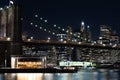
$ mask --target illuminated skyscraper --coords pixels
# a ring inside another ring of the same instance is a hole
[[[67,35],[67,40],[68,44],[70,42],[72,42],[72,38],[73,32],[72,34],[72,29],[69,25],[66,32],[68,33],[66,33]]]

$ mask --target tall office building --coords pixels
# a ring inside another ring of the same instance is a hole
[[[80,36],[81,42],[86,42],[87,43],[92,41],[92,36],[91,38],[92,35],[90,30],[90,26],[86,26],[88,27],[86,29],[84,22],[82,20],[81,25],[80,32]]]
[[[66,32],[68,33],[66,33],[67,35],[67,40],[68,44],[70,42],[72,42],[72,38],[73,32],[72,34],[72,29],[69,25]]]
[[[100,36],[98,40],[96,41],[100,44],[105,44],[112,45],[119,44],[119,35],[118,35],[112,31],[112,30],[109,26],[101,25],[100,28]]]

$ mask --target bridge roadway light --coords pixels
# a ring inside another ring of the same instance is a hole
[[[65,43],[67,43],[67,41],[62,42]]]
[[[103,44],[103,46],[106,46],[106,44]]]
[[[91,43],[91,45],[94,45],[94,43]]]
[[[31,39],[27,39],[27,41],[31,41]]]
[[[48,37],[48,41],[49,40],[52,38]]]
[[[9,37],[8,36],[7,41],[10,41],[12,39]]]
[[[78,44],[81,44],[81,42],[78,42]]]
[[[48,37],[47,40],[47,42],[50,42],[50,39],[52,38]]]

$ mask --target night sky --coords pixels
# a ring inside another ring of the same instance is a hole
[[[119,2],[117,2],[114,0],[113,1],[109,0],[16,0],[16,1],[14,0],[15,3],[17,3],[22,6],[24,16],[23,14],[24,21],[23,26],[23,31],[27,31],[30,36],[34,36],[39,33],[36,32],[40,32],[41,34],[41,31],[33,31],[33,30],[29,25],[29,21],[31,20],[35,20],[31,18],[33,18],[35,14],[37,14],[45,19],[47,19],[50,24],[55,24],[61,26],[66,29],[68,25],[72,27],[73,31],[79,31],[81,23],[81,21],[84,21],[85,23],[85,25],[89,25],[90,27],[94,38],[98,38],[96,37],[99,36],[99,29],[100,25],[107,25],[111,26],[112,30],[116,30],[116,32],[120,34],[120,7]],[[8,4],[9,1],[1,0],[0,3],[1,6]],[[44,31],[43,33],[45,34]],[[52,26],[51,28],[53,28]],[[36,37],[38,37],[37,35]]]

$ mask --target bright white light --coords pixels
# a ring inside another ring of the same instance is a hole
[[[64,41],[64,43],[67,43],[67,41]]]
[[[106,46],[104,43],[103,46]]]
[[[39,28],[42,29],[42,27]]]
[[[36,19],[38,16],[39,15],[35,15]]]
[[[42,18],[41,16],[40,20],[44,19]]]
[[[96,41],[93,42],[96,44]]]
[[[10,6],[6,6],[7,10],[9,7]]]
[[[108,44],[111,45],[112,45],[112,43]]]
[[[12,39],[9,37],[8,36],[7,41],[10,41]]]
[[[38,25],[35,25],[35,27],[38,27]]]
[[[115,44],[111,47],[117,47],[117,44]]]
[[[60,39],[61,43],[63,40],[64,39]]]
[[[48,37],[48,41],[49,40],[52,38]]]
[[[77,42],[76,38],[74,41]]]
[[[33,25],[32,21],[30,24],[31,25]]]
[[[51,31],[47,31],[50,33],[51,33]]]
[[[43,20],[46,22],[47,22],[47,20]]]
[[[3,8],[0,8],[0,10],[3,10]]]
[[[10,1],[10,4],[13,4],[13,1]]]
[[[62,29],[62,31],[65,31],[65,29]]]
[[[54,31],[52,34],[55,35]]]
[[[46,29],[43,30],[46,31]]]
[[[54,27],[56,27],[56,24],[54,24]]]
[[[21,18],[21,21],[23,21],[23,18]]]
[[[57,28],[60,29],[60,27]]]
[[[78,42],[78,44],[81,44],[81,42]]]
[[[102,37],[99,37],[99,39],[102,39]]]
[[[33,35],[32,37],[29,38],[32,39],[33,39]]]
[[[101,40],[100,44],[103,44]]]
[[[27,41],[31,41],[31,39],[27,39]]]
[[[89,29],[90,27],[88,24],[87,28]]]
[[[81,25],[84,26],[84,22],[82,20]]]

